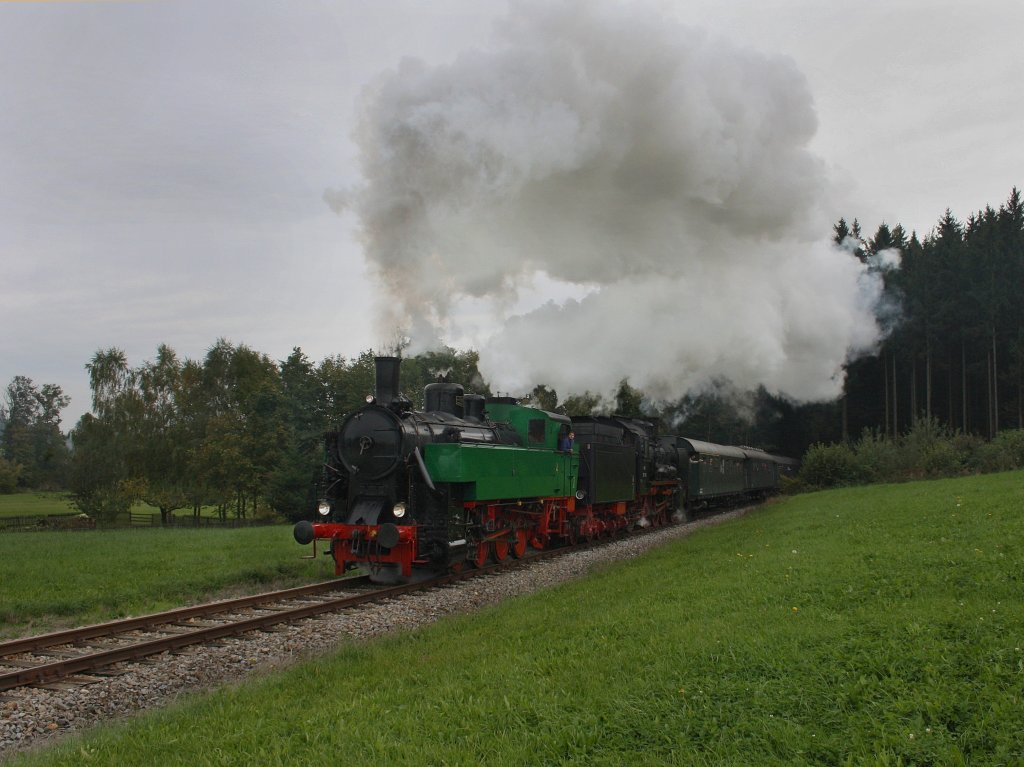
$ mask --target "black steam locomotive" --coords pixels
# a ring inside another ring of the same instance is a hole
[[[443,382],[426,386],[424,411],[416,411],[399,390],[400,359],[380,356],[377,360],[376,394],[367,397],[367,405],[347,417],[338,430],[326,435],[326,459],[318,522],[298,522],[293,533],[299,544],[326,541],[338,572],[364,565],[378,581],[390,581],[523,556],[530,546],[538,549],[621,531],[684,520],[700,508],[762,497],[778,489],[779,477],[795,469],[795,461],[748,448],[726,447],[657,433],[653,423],[615,416],[570,417],[520,405],[513,398],[488,398],[465,393],[461,385]]]

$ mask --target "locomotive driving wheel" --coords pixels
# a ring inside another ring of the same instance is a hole
[[[578,542],[592,543],[596,537],[595,532],[595,523],[592,517],[588,516],[580,517],[575,520],[575,537]]]
[[[567,527],[568,527],[565,539],[570,546],[574,546],[579,543],[578,524],[574,521],[570,521]]]
[[[469,557],[469,563],[478,568],[483,568],[486,564],[488,560],[490,552],[490,544],[486,541],[481,541],[470,549],[471,553]]]
[[[522,558],[526,552],[528,544],[528,534],[525,528],[518,528],[515,532],[515,542],[512,544],[511,551],[512,556],[517,559]]]
[[[495,559],[498,562],[502,562],[508,557],[510,545],[507,540],[497,539],[493,541],[493,547]]]

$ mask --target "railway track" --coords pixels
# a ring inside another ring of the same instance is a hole
[[[80,685],[98,681],[119,672],[108,670],[115,665],[255,631],[270,630],[275,626],[392,598],[418,590],[437,587],[569,552],[573,547],[538,552],[522,559],[446,575],[420,582],[381,588],[371,584],[368,576],[339,579],[246,597],[210,603],[0,643],[0,691],[27,686],[62,689],[62,685]]]
[[[83,674],[100,671],[121,662],[138,660],[164,652],[213,641],[255,630],[268,629],[278,624],[341,609],[384,597],[381,589],[369,589],[369,578],[364,576],[326,582],[200,605],[0,643],[0,691],[28,685],[51,686],[64,680],[79,684],[98,680]],[[331,594],[340,590],[347,592],[340,597]],[[350,594],[354,588],[361,593]]]

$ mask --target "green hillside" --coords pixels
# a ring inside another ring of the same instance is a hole
[[[1020,599],[1024,570],[1024,472],[960,479],[847,489],[792,498],[561,587],[383,641],[348,644],[335,655],[243,686],[216,692],[26,759],[25,764],[318,765],[322,764],[495,765],[1016,764],[1024,760],[1024,609]]]

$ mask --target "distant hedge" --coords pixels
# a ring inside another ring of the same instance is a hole
[[[1024,430],[1009,430],[1001,432],[991,441],[953,431],[933,420],[919,420],[908,433],[894,440],[868,430],[854,443],[814,444],[803,457],[798,489],[816,489],[850,485],[905,481],[916,479],[1002,471],[1024,468]]]

